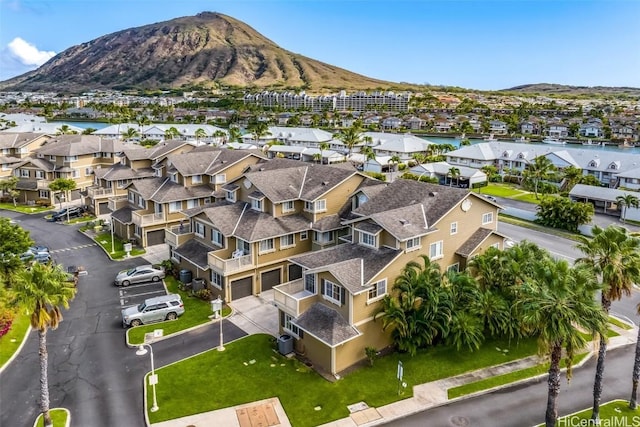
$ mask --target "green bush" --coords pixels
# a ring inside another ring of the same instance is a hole
[[[378,179],[382,181],[386,181],[386,177],[384,174],[376,172],[363,172],[367,175],[373,178]]]

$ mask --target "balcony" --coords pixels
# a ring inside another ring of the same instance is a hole
[[[141,227],[154,225],[166,223],[167,219],[163,213],[155,213],[143,214],[133,210],[132,215],[132,222],[136,225]]]
[[[224,259],[216,255],[215,252],[221,252],[219,251],[213,251],[208,253],[208,265],[220,272],[225,276],[237,272],[250,269],[256,267],[253,263],[251,254],[228,259]]]
[[[296,279],[273,287],[274,291],[274,301],[277,307],[295,317],[297,317],[307,309],[314,301],[315,294],[305,289],[304,280],[302,279]]]
[[[88,187],[87,190],[87,195],[92,199],[99,199],[104,198],[111,197],[115,196],[115,192],[113,188],[92,187]]]
[[[165,242],[171,246],[175,248],[181,245],[192,238],[194,234],[191,230],[190,225],[185,225],[181,226],[176,226],[166,229],[165,230]]]
[[[115,196],[117,197],[113,197],[109,198],[108,203],[108,208],[113,212],[124,207],[128,205],[128,203],[127,196]]]

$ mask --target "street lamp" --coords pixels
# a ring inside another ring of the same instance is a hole
[[[151,374],[149,378],[149,383],[152,387],[153,399],[153,405],[150,409],[151,412],[156,412],[159,408],[157,403],[156,392],[156,384],[158,383],[158,379],[154,369],[154,361],[153,352],[152,348],[150,344],[140,344],[136,353],[136,355],[141,356],[145,355],[148,352],[145,346],[149,348],[151,363]]]
[[[220,324],[220,343],[218,347],[218,351],[224,351],[225,349],[223,343],[222,314],[222,309],[223,301],[219,294],[216,300],[211,301],[212,306],[212,310],[214,313],[214,318],[220,318],[219,322]]]
[[[114,217],[110,216],[110,220],[111,238],[111,254],[113,254],[115,252],[114,247],[114,223],[113,218]]]

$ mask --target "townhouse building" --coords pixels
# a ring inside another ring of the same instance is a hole
[[[19,163],[25,158],[32,154],[34,150],[40,147],[52,138],[48,135],[33,133],[0,133],[0,179],[13,176],[12,168]]]
[[[337,245],[348,230],[340,221],[340,213],[350,205],[349,195],[357,190],[379,182],[361,174],[349,165],[333,166],[309,164],[283,159],[276,159],[250,167],[246,173],[223,186],[225,198],[213,204],[183,211],[185,233],[180,234],[180,226],[166,230],[166,242],[170,245],[172,258],[183,268],[191,270],[227,302],[250,295],[256,295],[284,282],[301,278],[299,266],[291,264],[288,259],[296,255]]]
[[[315,369],[335,375],[365,358],[365,347],[371,347],[379,350],[391,345],[390,331],[382,331],[382,324],[373,320],[380,308],[382,298],[393,292],[393,284],[408,262],[416,261],[422,264],[422,256],[438,263],[443,271],[464,269],[469,259],[491,247],[503,248],[505,237],[496,231],[498,205],[465,190],[406,180],[399,180],[392,183],[367,187],[357,190],[351,194],[351,209],[340,218],[341,224],[348,227],[348,232],[340,238],[342,244],[290,258],[290,271],[297,265],[297,276],[275,287],[274,301],[278,309],[281,331],[294,337],[296,351],[305,357]]]

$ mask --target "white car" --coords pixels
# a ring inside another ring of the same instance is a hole
[[[135,283],[150,282],[148,281],[157,282],[165,277],[165,272],[163,267],[156,265],[147,264],[149,265],[143,265],[127,270],[123,270],[118,273],[115,279],[114,284],[117,286],[121,286],[125,287]]]
[[[123,327],[133,327],[145,324],[167,320],[174,320],[185,312],[184,305],[179,294],[169,294],[167,295],[151,298],[136,306],[128,307],[122,311],[122,317]]]

